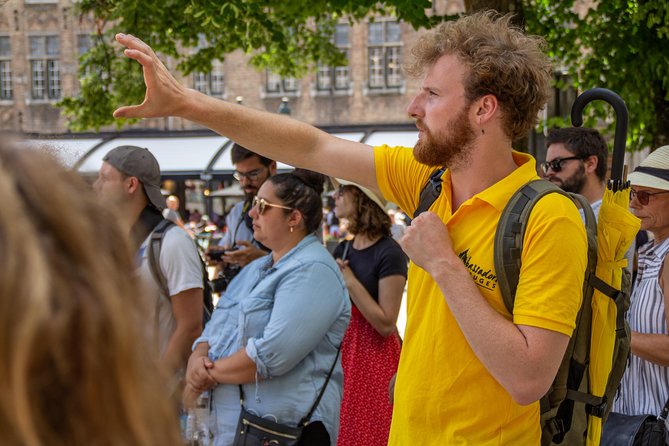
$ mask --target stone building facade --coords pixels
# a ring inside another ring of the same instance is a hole
[[[419,89],[420,81],[404,75],[400,67],[408,61],[410,49],[423,31],[416,31],[408,24],[400,23],[389,17],[376,17],[374,21],[364,21],[353,26],[341,25],[337,30],[334,41],[348,52],[348,65],[344,67],[323,67],[299,80],[282,78],[250,66],[246,55],[240,52],[229,54],[224,61],[215,64],[211,73],[196,73],[180,79],[184,84],[229,101],[241,101],[247,106],[275,112],[282,106],[282,98],[288,98],[287,104],[293,117],[320,126],[332,126],[390,124],[409,124],[413,121],[405,114],[406,106]],[[91,18],[77,16],[74,0],[7,0],[0,7],[0,129],[13,132],[55,134],[67,132],[65,119],[54,104],[61,98],[75,94],[79,87],[77,73],[79,56],[90,44],[89,34],[96,28]],[[133,127],[175,131],[193,129],[195,125],[176,118],[143,120]],[[438,13],[456,12],[463,9],[462,0],[435,0],[433,9]],[[167,60],[168,66],[174,66],[173,61]]]

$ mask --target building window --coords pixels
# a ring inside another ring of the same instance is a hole
[[[401,61],[401,52],[402,46],[400,24],[395,21],[385,21],[381,22],[368,23],[368,65],[369,72],[368,83],[369,89],[396,89],[402,86]]]
[[[61,95],[60,62],[59,59],[59,36],[32,36],[30,39],[31,85],[32,98],[37,100],[52,99],[59,99]]]
[[[212,62],[211,72],[194,72],[192,76],[194,89],[207,95],[223,97],[225,93],[224,74],[222,61],[215,59]],[[195,48],[197,51],[210,47],[210,43],[207,40],[204,34],[199,34],[198,38],[198,42]]]
[[[266,74],[266,93],[271,96],[282,96],[280,95],[296,96],[298,92],[298,83],[297,79],[290,77],[281,77],[280,75],[267,71]]]
[[[349,70],[349,66],[338,66],[334,67],[325,65],[319,63],[316,82],[318,91],[345,91],[349,89],[350,85]],[[350,46],[349,37],[350,26],[346,24],[337,24],[333,38],[335,46],[343,52],[348,59]]]
[[[0,100],[12,100],[13,96],[11,62],[11,55],[10,36],[0,36]]]
[[[208,95],[217,96],[223,96],[225,92],[224,81],[223,64],[218,60],[212,60],[212,68],[209,73],[199,72],[195,72],[193,75],[193,79],[194,89]]]
[[[77,37],[77,43],[78,55],[80,56],[84,54],[89,51],[92,47],[92,38],[90,34],[78,34]]]

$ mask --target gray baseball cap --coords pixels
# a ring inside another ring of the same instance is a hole
[[[114,148],[104,156],[103,160],[124,174],[138,178],[142,185],[151,204],[159,210],[164,210],[166,203],[160,188],[161,183],[160,166],[155,158],[148,149],[129,145],[125,145]]]

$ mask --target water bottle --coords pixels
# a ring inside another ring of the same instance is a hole
[[[190,409],[187,414],[185,430],[186,444],[190,446],[210,446],[212,439],[210,425],[210,395],[209,391],[204,391],[198,398],[194,407]]]

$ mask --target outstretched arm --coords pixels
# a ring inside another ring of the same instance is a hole
[[[124,55],[142,64],[147,93],[142,104],[121,107],[114,112],[114,117],[141,118],[175,116],[184,118],[207,127],[253,151],[272,159],[352,181],[377,191],[373,152],[369,146],[337,138],[309,125],[281,115],[256,110],[210,97],[183,86],[174,78],[148,45],[136,37],[126,34],[117,34],[116,40],[127,48]]]

